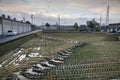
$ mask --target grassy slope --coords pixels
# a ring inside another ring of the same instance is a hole
[[[22,38],[19,38],[19,39],[8,42],[0,45],[0,56],[2,56],[6,53],[10,51],[15,49],[26,42],[35,37],[34,35],[30,35]]]

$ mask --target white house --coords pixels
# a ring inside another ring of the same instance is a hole
[[[112,23],[114,24],[109,24],[107,31],[110,32],[116,32],[120,31],[120,23]]]

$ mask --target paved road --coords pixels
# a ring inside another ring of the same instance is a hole
[[[5,43],[12,40],[22,37],[29,35],[33,33],[35,33],[40,31],[42,30],[38,30],[30,32],[17,35],[14,36],[10,36],[0,37],[0,44]]]

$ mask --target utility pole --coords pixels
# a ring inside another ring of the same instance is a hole
[[[106,24],[108,27],[109,23],[109,10],[110,8],[108,4],[107,11],[106,20]]]
[[[33,14],[31,14],[31,23],[33,26]]]
[[[102,15],[100,15],[100,31],[102,30],[102,26],[101,28],[102,24]]]
[[[58,13],[58,24],[60,27],[60,15]]]
[[[60,29],[60,15],[58,13],[58,29]]]
[[[100,15],[100,27],[102,24],[102,15]]]
[[[25,22],[25,17],[23,17],[23,21]]]

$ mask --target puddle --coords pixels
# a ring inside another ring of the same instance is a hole
[[[63,63],[63,61],[59,61],[59,60],[52,59],[51,61],[58,63]]]
[[[32,57],[43,57],[39,54],[41,53],[31,53],[27,56]]]
[[[34,48],[34,49],[39,51],[41,48],[42,47],[36,47],[38,48]]]
[[[20,76],[20,72],[16,72],[18,73],[15,73],[20,80],[30,80],[25,77],[21,75]]]
[[[49,66],[50,67],[55,67],[55,65],[51,64],[47,61],[42,63],[45,64]]]
[[[33,72],[33,71],[32,67],[31,69],[26,69],[28,70],[24,73],[29,73],[33,75],[39,74],[37,72]]]
[[[47,67],[45,67],[40,64],[36,64],[36,68],[37,67],[43,70],[46,69],[50,69]]]

